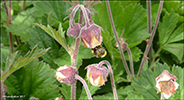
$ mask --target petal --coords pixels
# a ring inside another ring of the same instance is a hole
[[[56,76],[62,78],[62,79],[67,78],[60,72],[56,72]]]
[[[62,71],[60,70],[67,69],[69,67],[65,65],[65,66],[62,67],[61,65],[57,70],[58,71]]]
[[[168,99],[168,97],[169,99],[172,94],[171,93],[165,94],[167,93],[162,93],[164,94],[164,98]]]
[[[174,82],[174,90],[178,89],[179,85],[177,82]]]
[[[96,86],[100,86],[104,84],[104,80],[103,79],[101,74],[97,79],[96,78],[94,82]]]

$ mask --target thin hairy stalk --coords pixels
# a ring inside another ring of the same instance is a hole
[[[11,23],[11,0],[9,0],[9,4],[8,15],[8,28]],[[9,37],[10,47],[11,53],[13,53],[13,48],[12,35],[10,31],[9,33]]]
[[[113,91],[114,99],[117,100],[118,100],[117,91],[116,90],[115,81],[113,75],[113,71],[111,66],[109,62],[105,60],[101,61],[99,64],[99,66],[103,66],[101,65],[106,64],[108,68],[110,73],[111,83]]]
[[[161,0],[160,3],[158,11],[157,17],[153,30],[150,38],[147,42],[146,50],[145,51],[143,55],[143,56],[139,69],[137,76],[138,77],[140,77],[140,74],[143,68],[143,66],[147,57],[147,55],[151,46],[155,33],[159,20],[162,8],[163,4],[163,0]]]
[[[72,66],[75,67],[76,67],[76,63],[79,46],[80,40],[80,33],[79,35],[76,39],[74,53],[72,59]],[[76,96],[76,81],[71,87],[71,99],[74,100],[75,100]],[[81,9],[80,11],[79,20],[79,24],[82,24],[83,15]]]
[[[26,0],[24,0],[22,10],[23,12],[25,9]]]
[[[148,20],[147,18],[148,22],[148,33],[151,34],[151,0],[148,0],[147,3],[148,14],[147,12],[148,16]],[[152,44],[149,51],[149,64],[148,62],[149,66],[150,66],[153,60],[152,55]]]
[[[3,98],[4,94],[4,90],[3,85],[3,81],[1,81],[1,87],[0,85],[1,91],[1,100],[5,100],[4,96]]]
[[[88,27],[90,25],[89,20],[85,7],[82,5],[80,5],[80,7],[83,13],[85,20],[86,26]]]
[[[75,79],[79,80],[83,85],[86,91],[87,97],[88,95],[88,100],[92,100],[92,98],[88,87],[84,79],[78,75],[76,73],[75,75]]]
[[[6,2],[7,1],[3,0],[4,4],[4,6],[7,16],[8,14],[8,9],[6,3]]]
[[[124,56],[122,47],[120,46],[120,42],[118,37],[116,31],[113,20],[111,13],[109,2],[110,1],[106,1],[108,12],[110,18],[112,29],[113,27],[114,34],[120,50],[120,52],[124,66],[126,71],[129,76],[131,76],[131,73],[130,72],[127,64]]]
[[[128,51],[130,62],[130,67],[133,79],[134,77],[135,79],[134,71],[133,60],[131,51],[129,47],[127,45],[126,50]]]
[[[4,0],[3,0],[5,9],[5,10],[8,17],[8,10],[6,5],[6,1]],[[17,36],[14,36],[16,41],[19,46],[20,42]]]

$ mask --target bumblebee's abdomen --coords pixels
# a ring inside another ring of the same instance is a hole
[[[100,45],[98,46],[96,46],[96,47],[92,49],[92,53],[98,58],[101,57],[102,58],[106,56],[106,52],[105,48]]]

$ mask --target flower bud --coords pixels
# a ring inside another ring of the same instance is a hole
[[[91,65],[90,65],[86,67],[87,71],[87,78],[92,85],[96,86],[100,86],[104,85],[107,80],[107,78],[106,78],[109,72],[107,68],[104,66],[99,67],[98,64],[93,64]]]
[[[91,24],[89,27],[85,26],[81,29],[81,34],[82,42],[84,47],[93,48],[94,48],[102,43],[102,39],[101,32],[102,28],[99,26],[95,24]]]
[[[68,28],[67,33],[67,35],[73,37],[77,37],[79,35],[81,27],[80,24],[76,23],[73,24],[75,25],[72,25]]]
[[[58,68],[56,72],[56,76],[58,81],[66,83],[67,85],[71,85],[76,81],[75,76],[75,75],[77,72],[78,71],[74,68],[68,65],[64,65],[66,66],[60,67]]]
[[[168,99],[171,95],[173,95],[174,92],[175,94],[177,87],[178,89],[179,84],[176,82],[177,78],[173,75],[172,75],[166,70],[164,70],[156,79],[156,81],[157,93],[161,92],[162,95],[163,93],[164,98]]]
[[[123,38],[119,38],[120,46],[121,46],[123,50],[127,50],[126,49],[128,45],[125,41],[126,39]],[[119,46],[117,42],[116,42],[114,46],[119,48]]]

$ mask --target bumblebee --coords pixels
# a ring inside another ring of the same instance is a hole
[[[94,48],[92,48],[92,52],[97,58],[101,58],[100,57],[102,58],[105,57],[107,53],[105,49],[105,48],[100,45],[98,46],[97,46]]]

